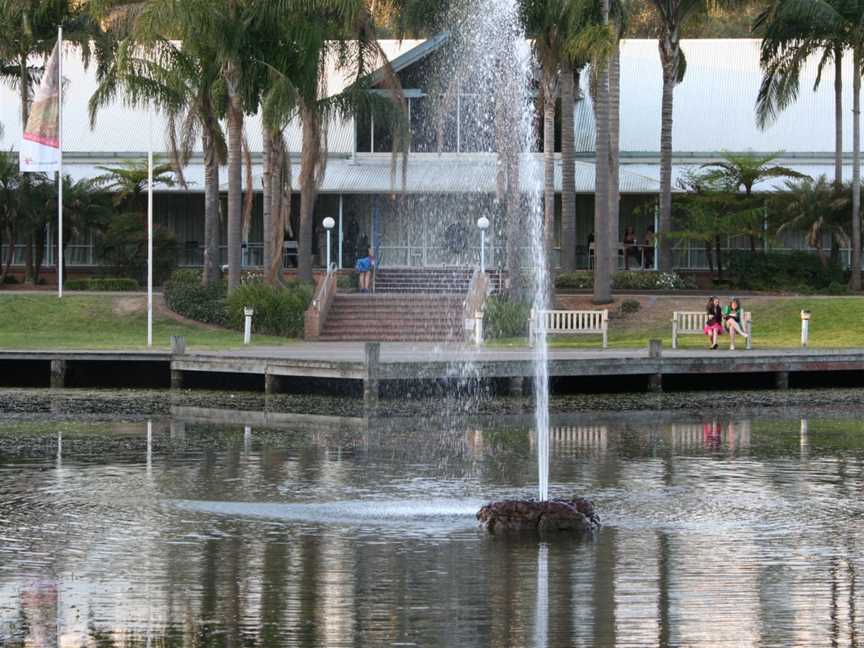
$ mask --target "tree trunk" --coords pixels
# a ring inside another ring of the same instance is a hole
[[[273,164],[271,155],[272,151],[273,131],[265,124],[262,128],[262,164],[263,168],[262,177],[262,204],[263,256],[262,262],[266,283],[273,285],[274,281],[269,271],[273,264],[275,232],[274,216],[272,212],[272,192]]]
[[[658,43],[663,71],[663,84],[661,110],[660,173],[660,200],[659,229],[656,246],[659,250],[659,269],[663,272],[672,272],[672,255],[669,243],[671,231],[671,208],[672,138],[674,88],[677,83],[680,49],[677,31],[670,30],[659,39]]]
[[[7,246],[7,251],[6,258],[3,262],[2,272],[0,272],[0,289],[4,286],[12,264],[14,260],[15,250],[15,231],[11,222],[5,227],[5,231]]]
[[[722,250],[722,244],[721,237],[717,236],[715,238],[716,256],[717,278],[718,282],[723,282],[723,273]]]
[[[595,210],[594,228],[595,232],[595,256],[593,286],[593,303],[604,304],[611,302],[611,289],[609,225],[609,73],[606,63],[601,61],[597,76],[596,107],[595,111],[596,129]],[[603,0],[603,23],[608,24],[609,0]]]
[[[852,187],[852,237],[850,289],[854,291],[861,291],[861,213],[860,140],[860,111],[861,69],[862,57],[861,46],[856,46],[853,53],[853,154]]]
[[[35,285],[36,280],[34,268],[34,248],[35,244],[33,231],[27,233],[24,258],[25,268],[25,283]]]
[[[204,247],[202,281],[203,285],[218,282],[221,277],[219,238],[220,231],[219,222],[219,161],[215,143],[206,126],[202,132],[202,142],[204,153],[204,198],[205,202],[204,227]]]
[[[842,67],[843,49],[841,45],[837,44],[834,48],[834,54],[835,76],[834,82],[835,133],[835,184],[838,189],[841,189],[843,184],[843,88]]]
[[[20,111],[22,122],[22,131],[25,127],[29,118],[30,108],[30,89],[29,76],[27,62],[27,55],[19,57],[19,78],[18,80],[21,105],[20,106]]]
[[[560,262],[561,268],[564,272],[574,271],[576,263],[575,169],[575,88],[574,71],[571,61],[564,56],[561,65],[561,148],[562,173]]]
[[[275,130],[271,135],[270,141],[271,149],[269,154],[271,169],[271,199],[270,212],[273,223],[273,238],[271,246],[271,261],[267,271],[267,281],[273,285],[281,285],[283,278],[283,253],[286,228],[290,219],[291,197],[291,164],[286,152],[281,132]]]
[[[314,207],[317,196],[316,172],[321,154],[321,136],[320,119],[314,109],[305,106],[301,109],[302,129],[302,154],[300,176],[300,187],[301,195],[300,218],[298,249],[298,276],[302,281],[313,282],[312,252],[313,234],[314,225],[313,220]]]
[[[611,265],[610,272],[614,274],[618,268],[618,244],[620,240],[619,212],[620,208],[619,173],[620,112],[620,43],[616,42],[609,60],[609,174],[610,181],[609,192],[609,213],[610,259]]]
[[[543,73],[544,145],[544,222],[543,226],[544,248],[548,273],[547,277],[551,278],[554,265],[552,258],[554,243],[555,194],[554,177],[555,141],[555,117],[557,86],[557,69],[544,69]]]
[[[243,117],[239,96],[235,92],[230,96],[228,111],[228,210],[227,218],[228,224],[228,288],[230,292],[239,286],[241,278],[242,245],[242,139]]]

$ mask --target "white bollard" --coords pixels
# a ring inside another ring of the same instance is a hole
[[[480,311],[475,312],[474,339],[475,346],[481,346],[483,342],[483,313]]]
[[[245,321],[244,324],[244,344],[248,346],[251,342],[252,324],[252,318],[254,314],[254,309],[250,307],[246,307],[244,310]]]
[[[807,348],[809,344],[809,324],[811,315],[810,311],[802,310],[800,315],[801,319],[801,344],[802,348]]]

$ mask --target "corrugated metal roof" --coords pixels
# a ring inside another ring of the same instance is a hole
[[[816,179],[823,174],[831,181],[834,176],[834,164],[783,164],[787,167]],[[659,166],[655,164],[627,164],[622,166],[622,171],[625,167],[629,172],[648,178],[659,185]],[[785,182],[789,178],[770,178],[754,185],[754,190],[758,192],[764,192],[785,188]],[[701,165],[687,164],[674,164],[672,168],[672,177],[673,191],[678,191],[678,180],[690,170],[698,170]],[[852,173],[852,165],[845,165],[843,169],[844,181],[851,181]]]
[[[471,161],[418,155],[409,158],[404,192],[412,193],[496,193],[497,163],[494,156],[475,157]],[[321,193],[361,193],[378,194],[403,190],[400,160],[395,177],[391,173],[390,160],[379,158],[355,161],[348,160],[330,160],[321,188]],[[657,193],[658,183],[649,177],[622,168],[620,176],[621,193]],[[575,166],[576,191],[580,193],[593,193],[595,169],[593,163],[577,162]],[[542,187],[542,175],[533,180],[530,164],[524,164],[521,181],[523,192]],[[555,172],[556,191],[561,191],[562,181],[561,163],[557,160]],[[294,164],[293,173],[294,189],[299,191],[299,164]],[[260,187],[260,166],[254,169],[256,187]],[[538,163],[535,167],[542,174],[542,166]],[[223,182],[222,191],[227,190],[227,182]]]

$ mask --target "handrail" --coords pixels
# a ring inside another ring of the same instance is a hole
[[[317,288],[310,306],[304,314],[304,338],[309,339],[317,339],[321,334],[325,322],[337,290],[336,273],[337,267],[336,263],[331,263],[324,277]]]
[[[477,269],[473,272],[463,307],[463,316],[465,323],[465,334],[468,342],[472,341],[479,346],[482,342],[482,317],[489,291],[489,278],[487,274]]]

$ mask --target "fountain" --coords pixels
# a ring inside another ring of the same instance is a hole
[[[453,41],[453,58],[443,79],[441,95],[446,99],[452,92],[453,79],[458,84],[469,78],[476,97],[494,98],[494,104],[476,112],[470,127],[481,151],[498,151],[498,199],[492,209],[492,221],[504,211],[504,227],[511,264],[511,282],[517,279],[512,266],[530,270],[528,285],[515,288],[529,294],[534,313],[541,313],[550,307],[551,281],[544,243],[543,166],[539,156],[534,154],[537,117],[531,92],[534,74],[534,62],[521,22],[517,0],[483,0],[463,5],[449,21],[457,26]],[[544,317],[538,317],[534,364],[534,388],[539,490],[537,500],[499,502],[483,507],[477,517],[489,531],[524,529],[586,531],[600,524],[590,502],[576,498],[569,500],[549,500],[549,380],[547,343]],[[529,244],[520,250],[516,241],[524,241],[527,232]],[[512,264],[512,257],[519,259],[519,264]]]

